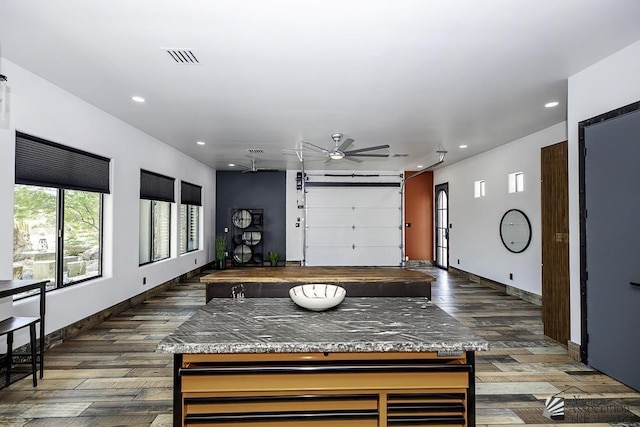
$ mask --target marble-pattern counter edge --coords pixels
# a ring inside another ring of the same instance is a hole
[[[400,297],[378,298],[367,297],[363,298],[348,298],[336,308],[325,312],[310,312],[295,305],[289,298],[278,298],[214,299],[159,344],[156,351],[166,353],[196,354],[201,353],[269,353],[346,352],[351,353],[374,352],[443,352],[480,351],[489,349],[488,342],[475,334],[467,327],[424,298],[412,297]]]

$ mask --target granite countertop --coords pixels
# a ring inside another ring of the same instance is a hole
[[[308,352],[419,352],[436,351],[440,353],[481,350],[489,350],[488,342],[474,334],[471,330],[424,298],[414,297],[347,297],[338,307],[324,312],[313,312],[299,307],[288,298],[227,298],[213,299],[174,332],[159,343],[157,351],[165,353],[285,353]]]

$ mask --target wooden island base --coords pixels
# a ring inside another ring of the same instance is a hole
[[[174,426],[290,427],[367,426],[475,426],[474,351],[467,351],[452,355],[440,355],[436,352],[348,353],[186,354],[174,354]]]

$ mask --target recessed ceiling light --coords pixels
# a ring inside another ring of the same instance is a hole
[[[132,96],[132,100],[139,103],[144,103],[146,101],[145,98],[144,98],[140,96]]]
[[[419,169],[424,167],[424,165],[417,165],[417,169],[418,167]]]
[[[203,146],[204,144],[205,146],[205,142],[203,141],[197,141],[196,143],[199,145]]]
[[[233,163],[229,163],[228,165],[229,167],[233,167],[236,165]]]
[[[549,102],[545,104],[546,109],[547,108],[550,108],[555,107],[559,105],[559,102],[555,101],[551,102]]]
[[[459,148],[464,149],[468,147],[468,145],[464,144],[463,145],[459,145]]]

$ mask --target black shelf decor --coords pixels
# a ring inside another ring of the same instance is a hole
[[[235,265],[242,266],[263,266],[264,259],[263,254],[264,236],[263,229],[264,209],[233,208],[231,211],[231,225],[232,259]]]

